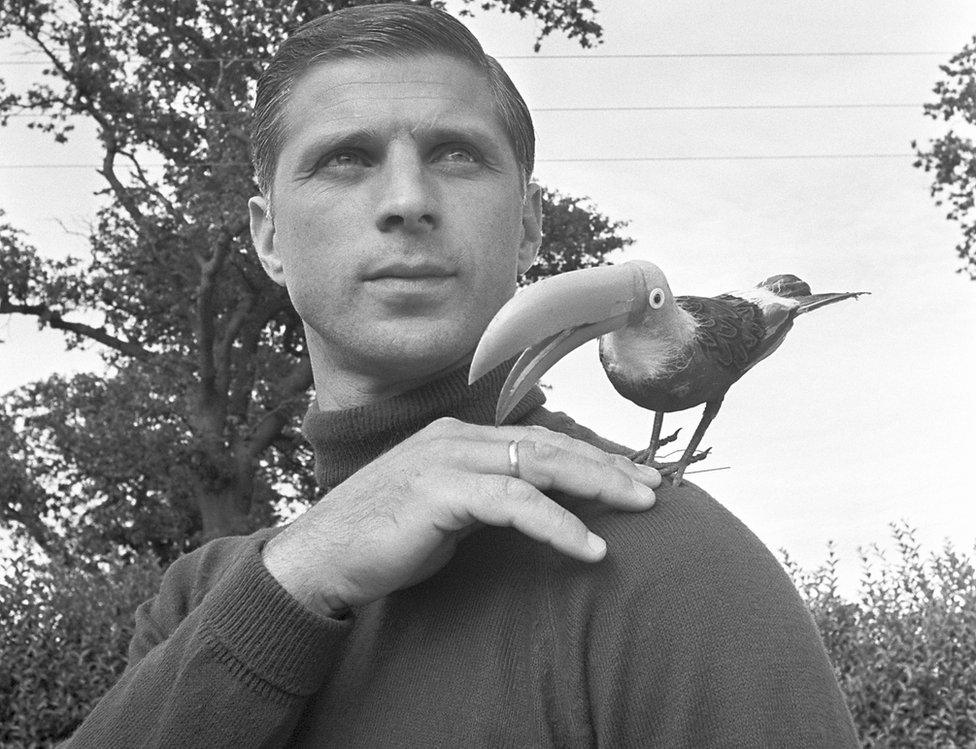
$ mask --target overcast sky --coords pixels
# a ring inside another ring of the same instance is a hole
[[[588,54],[564,39],[547,39],[541,55],[566,57],[531,59],[534,25],[493,11],[468,21],[490,52],[500,57],[536,115],[539,180],[548,187],[591,199],[601,212],[630,223],[625,231],[636,243],[615,261],[644,257],[664,269],[676,294],[714,294],[754,285],[774,273],[796,273],[818,291],[868,290],[872,295],[802,316],[782,347],[732,388],[702,444],[714,449],[702,468],[730,468],[691,476],[746,522],[773,549],[784,548],[807,566],[824,560],[829,539],[837,543],[845,590],[852,593],[860,570],[856,548],[889,541],[888,523],[905,519],[917,528],[926,549],[935,551],[946,537],[971,550],[976,536],[976,503],[972,477],[976,416],[973,373],[976,362],[976,284],[955,272],[958,231],[928,197],[929,178],[911,166],[910,140],[931,138],[944,127],[921,116],[943,62],[976,34],[976,3],[966,2],[699,3],[598,0],[605,43]],[[47,253],[83,252],[84,240],[65,231],[84,232],[92,217],[100,179],[93,168],[22,166],[97,163],[97,151],[85,126],[68,146],[59,146],[13,125],[0,133],[0,208]],[[619,442],[642,447],[649,437],[652,415],[619,398],[606,380],[591,342],[547,374],[549,404]],[[0,319],[0,392],[51,373],[98,367],[93,353],[65,355],[60,335],[39,332],[31,320]],[[701,409],[666,416],[665,434],[680,426],[688,437]],[[29,66],[6,66],[1,75],[13,83],[37,72]],[[800,109],[794,105],[866,105],[910,105]],[[13,60],[18,51],[6,43],[0,59]],[[869,52],[929,53],[896,55],[837,54]]]

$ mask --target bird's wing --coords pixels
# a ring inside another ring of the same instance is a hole
[[[698,326],[697,341],[708,356],[722,366],[743,373],[766,354],[763,350],[766,337],[766,327],[762,309],[755,303],[730,295],[722,295],[717,297],[675,296],[675,303],[694,317]]]

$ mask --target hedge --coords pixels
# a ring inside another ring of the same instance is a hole
[[[0,747],[50,746],[68,737],[124,669],[128,643],[132,636],[133,612],[140,602],[152,596],[159,583],[160,571],[154,560],[128,561],[114,558],[88,569],[41,560],[23,552],[5,563],[0,583]]]
[[[923,559],[911,528],[895,526],[896,558],[890,561],[876,548],[862,555],[862,578],[857,601],[846,600],[838,593],[837,558],[831,548],[824,566],[805,572],[784,553],[784,563],[817,623],[865,747],[976,746],[976,577],[972,558],[948,547]],[[0,747],[51,746],[69,735],[123,670],[135,606],[155,592],[161,572],[153,560],[107,560],[95,569],[81,569],[20,554],[0,577]]]

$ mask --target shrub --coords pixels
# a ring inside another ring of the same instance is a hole
[[[862,556],[863,573],[857,602],[846,601],[838,592],[837,559],[831,548],[824,564],[811,572],[802,569],[785,555],[784,563],[808,605],[819,628],[865,747],[976,746],[976,572],[972,558],[947,547],[923,560],[912,529],[894,525],[897,559],[890,562],[880,550]],[[0,575],[0,746],[49,746],[69,736],[124,669],[136,605],[155,594],[161,574],[155,560],[108,559],[94,568],[80,568],[19,553]]]
[[[125,666],[127,647],[132,634],[133,612],[140,602],[154,595],[161,575],[155,561],[110,558],[94,568],[80,568],[54,561],[46,561],[20,548],[15,558],[5,560],[0,579],[0,746],[49,746],[69,736],[98,700],[118,678]]]
[[[972,558],[956,552],[950,545],[923,560],[913,529],[903,525],[892,525],[898,559],[890,562],[882,551],[873,546],[871,557],[861,552],[863,570],[857,602],[845,601],[837,592],[836,556],[831,548],[826,563],[812,572],[804,572],[786,556],[785,565],[808,605],[819,628],[865,747],[976,746],[976,574]]]

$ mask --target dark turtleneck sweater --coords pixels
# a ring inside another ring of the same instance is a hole
[[[216,540],[176,561],[167,571],[158,595],[138,608],[128,668],[71,740],[75,747],[482,746],[840,747],[857,745],[852,724],[812,619],[777,562],[739,521],[693,484],[674,490],[662,484],[655,507],[641,514],[589,509],[580,514],[608,543],[608,556],[598,564],[579,563],[510,529],[485,527],[464,540],[450,563],[428,580],[352,611],[345,620],[323,619],[300,606],[268,573],[261,560],[262,545],[276,530]],[[470,389],[461,369],[416,390],[379,403],[339,412],[308,411],[303,430],[316,451],[316,475],[323,488],[333,487],[387,449],[441,416],[489,425],[505,370],[497,370]],[[543,425],[617,452],[627,451],[560,415],[544,410],[542,393],[534,389],[508,419],[514,423]]]

